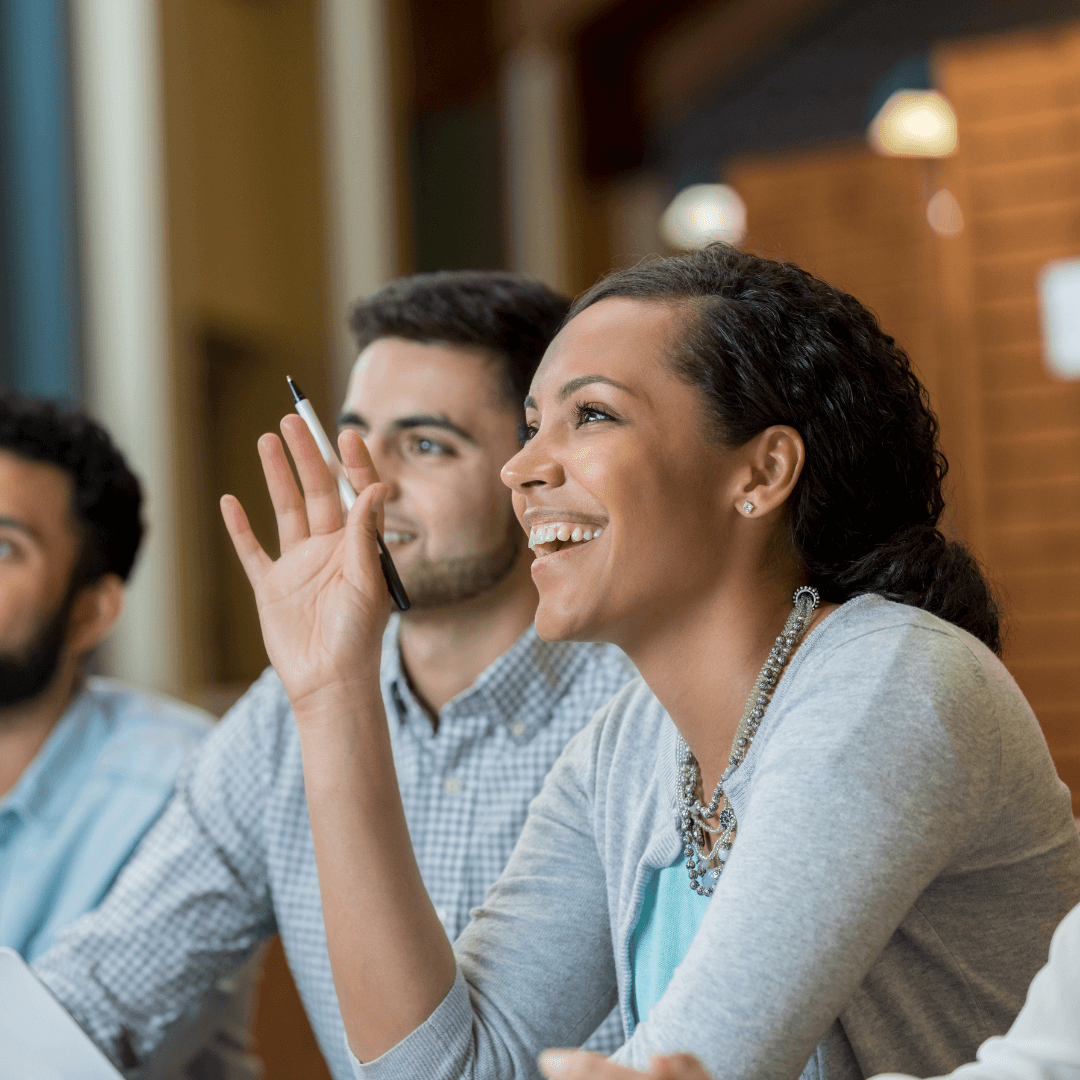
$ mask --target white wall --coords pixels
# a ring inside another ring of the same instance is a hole
[[[348,310],[356,299],[369,294],[395,275],[398,263],[389,59],[385,9],[382,0],[321,0],[326,147],[329,194],[330,248],[333,260],[333,338],[335,345],[333,389],[340,400],[355,356],[347,324]]]
[[[163,146],[157,12],[155,0],[71,0],[75,109],[79,148],[81,239],[86,322],[87,386],[90,409],[107,426],[142,481],[147,498],[148,535],[128,591],[126,612],[109,646],[106,666],[121,678],[166,691],[178,690],[180,672],[173,422],[167,316]]]

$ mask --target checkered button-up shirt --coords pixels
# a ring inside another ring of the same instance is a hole
[[[152,1054],[176,1022],[190,1024],[205,994],[222,983],[269,936],[280,933],[292,973],[328,1065],[338,1080],[353,1076],[328,958],[298,738],[285,690],[273,670],[266,671],[197,750],[179,781],[176,795],[100,907],[61,933],[52,949],[35,965],[39,976],[116,1064],[130,1066]],[[420,707],[402,670],[394,619],[383,642],[382,683],[397,773],[413,847],[428,892],[450,939],[456,938],[509,858],[533,797],[568,739],[636,672],[613,645],[542,642],[531,628],[469,687],[441,709],[437,729]],[[622,1043],[622,1027],[611,1016],[589,1045],[609,1053]]]

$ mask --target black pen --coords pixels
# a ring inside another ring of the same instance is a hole
[[[296,411],[305,422],[314,439],[323,458],[336,481],[347,514],[356,500],[356,494],[346,476],[342,465],[333,446],[330,442],[311,404],[292,378],[287,376],[287,382],[293,397]],[[412,606],[381,535],[376,531],[381,568],[391,597],[400,611],[407,611]]]

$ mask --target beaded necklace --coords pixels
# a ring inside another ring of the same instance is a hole
[[[699,764],[680,734],[677,745],[676,799],[691,889],[700,895],[711,896],[734,841],[737,827],[736,815],[724,791],[724,785],[745,758],[763,717],[779,677],[793,650],[807,630],[813,612],[821,601],[815,588],[803,586],[795,591],[793,598],[794,607],[756,680],[735,733],[728,765],[717,784],[708,807],[695,798],[701,779]],[[719,810],[718,822],[715,826],[708,822]],[[719,834],[710,848],[708,834]],[[708,874],[714,882],[707,885],[700,883]]]

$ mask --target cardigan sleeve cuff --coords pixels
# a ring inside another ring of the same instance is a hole
[[[348,1052],[356,1080],[415,1080],[418,1076],[437,1080],[454,1080],[463,1075],[472,1039],[473,1018],[471,1000],[467,985],[459,966],[452,988],[428,1019],[387,1052],[371,1062],[361,1063],[348,1047]]]

